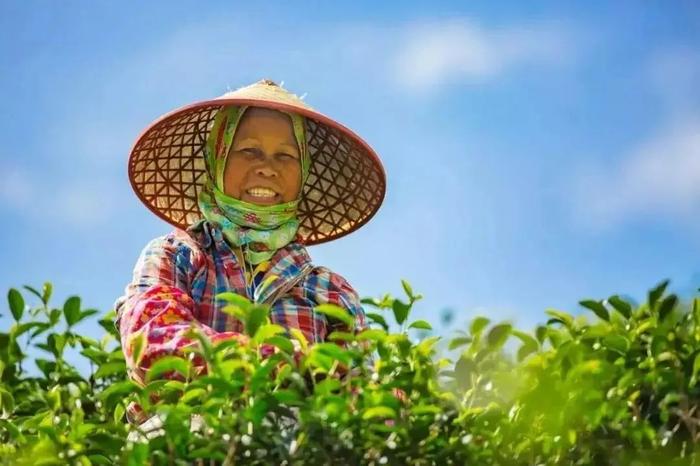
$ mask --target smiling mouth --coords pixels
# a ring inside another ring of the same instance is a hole
[[[256,199],[263,200],[271,200],[275,199],[278,195],[274,190],[268,188],[262,187],[253,187],[246,190],[246,193],[250,196]]]

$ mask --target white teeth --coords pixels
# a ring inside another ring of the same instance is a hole
[[[274,191],[270,189],[261,187],[255,187],[247,190],[248,194],[255,197],[261,197],[268,198],[275,197],[277,193]]]

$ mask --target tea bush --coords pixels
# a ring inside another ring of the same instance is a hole
[[[532,465],[577,464],[698,464],[700,377],[700,296],[687,303],[666,292],[667,281],[651,290],[645,302],[637,306],[618,296],[580,302],[590,313],[578,316],[555,310],[546,311],[549,320],[529,333],[479,316],[447,343],[430,334],[431,326],[424,320],[410,321],[411,308],[420,297],[404,282],[405,296],[363,300],[373,327],[358,335],[336,332],[331,343],[309,345],[298,331],[287,332],[267,320],[267,310],[231,293],[222,295],[230,304],[226,309],[244,322],[249,341],[214,344],[197,334],[199,344],[187,358],[165,357],[152,366],[148,383],[142,387],[129,380],[111,313],[98,320],[106,333],[99,340],[76,332],[75,325],[96,317],[97,310],[82,308],[79,297],[70,297],[60,309],[50,306],[52,287],[47,282],[41,291],[28,287],[8,291],[9,310],[15,324],[0,336],[0,463],[9,465],[90,464],[166,465],[211,464],[427,464]],[[137,401],[152,418],[150,432],[127,422],[124,414],[129,403]],[[349,319],[341,308],[320,306],[317,310],[332,319]],[[192,362],[194,357],[206,360],[207,374],[194,376]],[[38,305],[27,306],[25,299],[32,298]]]

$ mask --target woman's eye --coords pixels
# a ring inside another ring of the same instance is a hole
[[[241,151],[249,155],[256,156],[260,154],[260,150],[256,148],[245,148],[241,149]]]
[[[278,158],[279,158],[283,160],[294,160],[297,158],[293,155],[288,153],[279,153],[277,154]]]

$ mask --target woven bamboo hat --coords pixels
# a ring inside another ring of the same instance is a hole
[[[141,201],[154,213],[173,226],[184,229],[202,218],[197,202],[197,197],[207,177],[204,159],[204,147],[215,116],[218,110],[227,105],[247,105],[294,112],[305,117],[307,145],[311,161],[310,172],[303,188],[298,210],[300,225],[298,232],[300,241],[306,244],[316,244],[329,241],[345,235],[366,224],[379,208],[385,195],[386,181],[384,170],[378,157],[368,144],[348,128],[313,109],[300,98],[269,80],[262,80],[251,85],[227,93],[217,98],[188,105],[166,114],[149,125],[136,141],[129,155],[128,172],[132,187]]]

